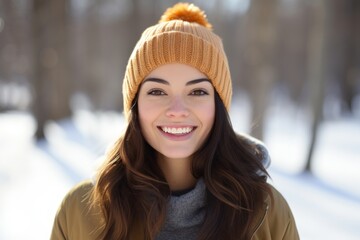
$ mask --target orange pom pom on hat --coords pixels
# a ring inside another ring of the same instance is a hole
[[[185,3],[178,3],[171,8],[167,9],[161,18],[159,23],[146,29],[142,34],[133,51],[128,62],[123,83],[123,100],[125,117],[128,119],[134,99],[141,83],[148,74],[156,68],[162,65],[170,63],[180,63],[189,65],[196,68],[207,76],[220,96],[227,110],[229,110],[232,96],[232,89],[231,78],[227,58],[223,48],[222,41],[219,36],[214,33],[211,26],[208,22],[205,13],[193,4]]]

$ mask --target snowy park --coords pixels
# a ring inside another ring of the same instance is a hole
[[[55,213],[65,193],[76,183],[84,179],[92,177],[105,150],[123,129],[124,121],[121,114],[114,112],[103,112],[77,111],[72,117],[61,121],[48,123],[45,130],[46,140],[36,142],[33,137],[35,129],[35,121],[30,114],[22,112],[9,112],[0,114],[0,240],[41,239],[49,239]],[[293,211],[298,227],[301,239],[307,240],[320,239],[340,239],[355,240],[360,238],[360,175],[358,171],[360,167],[360,122],[358,116],[344,117],[325,122],[321,125],[319,138],[314,155],[314,174],[302,173],[308,141],[309,129],[305,114],[296,109],[275,107],[268,114],[264,141],[270,153],[272,163],[269,169],[271,177],[269,182],[278,188],[286,198]],[[247,113],[250,107],[243,103],[235,103],[231,116],[235,128],[240,132],[247,132],[249,124]]]
[[[172,52],[187,53],[185,58],[197,63],[194,52],[200,50],[203,60],[218,60],[223,46],[226,54],[224,64],[202,63],[201,68],[220,73],[229,64],[230,74],[215,79],[231,79],[231,88],[226,89],[222,83],[217,84],[233,98],[229,115],[236,132],[258,136],[267,148],[271,159],[268,182],[276,187],[284,196],[292,209],[301,239],[360,240],[360,18],[360,0],[331,1],[319,0],[310,1],[292,0],[243,0],[207,1],[193,0],[204,12],[206,26],[222,40],[216,46],[220,51],[194,45],[186,51],[168,47]],[[122,85],[127,67],[140,62],[144,65],[130,71],[137,76],[151,63],[161,59],[129,61],[129,56],[154,56],[160,52],[157,47],[150,53],[131,52],[142,33],[149,26],[157,23],[164,12],[174,1],[146,0],[112,0],[104,1],[68,0],[60,1],[54,0],[40,1],[9,0],[0,2],[0,240],[49,240],[55,215],[64,196],[77,182],[94,177],[106,151],[125,129],[125,122],[122,112],[124,103]],[[172,41],[159,41],[169,47]],[[214,52],[216,57],[209,56],[207,52]],[[305,171],[309,161],[311,171]],[[205,47],[213,43],[206,41]],[[215,80],[204,72],[211,81]]]

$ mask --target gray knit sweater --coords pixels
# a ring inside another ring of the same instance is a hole
[[[204,183],[202,179],[199,179],[194,189],[182,195],[178,196],[171,196],[168,204],[168,208],[165,223],[161,231],[155,240],[191,240],[196,239],[205,215],[205,206],[206,188]]]

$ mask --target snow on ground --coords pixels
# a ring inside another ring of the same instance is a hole
[[[82,179],[90,178],[101,160],[101,156],[107,146],[122,132],[123,118],[117,113],[94,113],[79,111],[71,118],[64,121],[49,123],[46,130],[47,141],[35,142],[32,137],[35,129],[34,119],[29,114],[13,112],[0,115],[0,240],[35,239],[48,239],[56,210],[68,189]],[[360,238],[360,176],[357,172],[360,167],[360,119],[339,119],[333,122],[325,122],[320,129],[320,134],[315,154],[314,170],[315,175],[304,174],[299,170],[303,167],[309,136],[306,114],[290,109],[286,111],[273,110],[267,123],[264,140],[272,157],[272,165],[269,170],[272,177],[271,183],[283,193],[292,209],[302,238],[306,240],[321,239],[341,239],[354,240]],[[243,103],[241,109],[246,110],[244,114],[233,110],[231,116],[237,120],[233,122],[235,129],[247,132],[249,106]],[[245,116],[240,119],[236,116]]]

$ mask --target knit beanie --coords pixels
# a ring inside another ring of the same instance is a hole
[[[204,12],[195,5],[187,3],[178,3],[165,11],[158,24],[149,27],[143,32],[132,53],[128,62],[123,83],[123,100],[125,117],[128,119],[134,99],[141,83],[148,74],[161,65],[172,63],[180,63],[189,65],[197,69],[208,77],[227,109],[229,111],[232,94],[232,89],[231,78],[227,58],[223,48],[222,39],[212,31],[212,27],[209,23]]]

